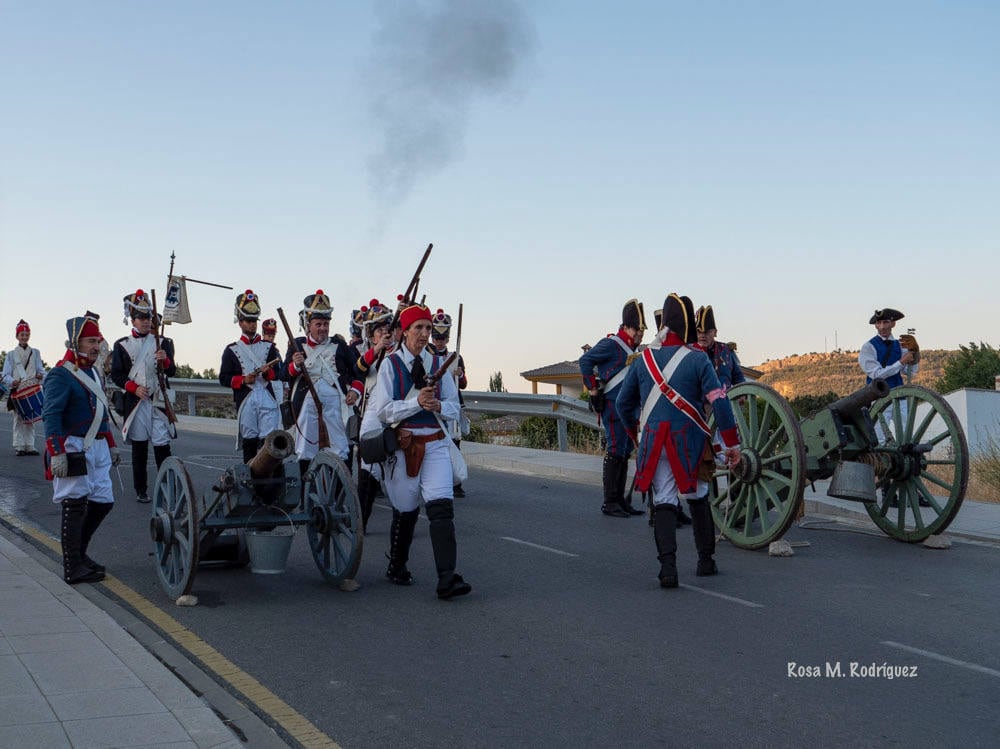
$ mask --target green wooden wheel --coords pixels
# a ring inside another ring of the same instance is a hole
[[[878,502],[865,504],[867,511],[879,528],[895,539],[908,542],[919,542],[944,531],[958,513],[966,492],[969,473],[969,451],[964,433],[955,413],[942,396],[922,386],[906,385],[893,389],[888,396],[872,404],[870,414],[875,423],[878,446],[873,452],[877,468]]]
[[[333,453],[324,449],[312,461],[303,478],[305,486],[304,506],[308,514],[307,535],[315,563],[326,580],[335,584],[355,577],[360,564],[364,540],[360,502],[356,485],[345,463]]]
[[[724,536],[736,546],[749,549],[761,548],[780,538],[792,524],[802,501],[806,474],[805,444],[796,415],[785,399],[772,388],[756,382],[747,382],[735,386],[726,394],[734,410],[741,444],[742,463],[732,473],[724,468],[716,471],[710,498],[714,520]]]
[[[150,533],[154,546],[153,562],[162,588],[173,600],[190,592],[198,563],[200,533],[198,504],[195,500],[193,483],[182,461],[176,457],[170,456],[164,461],[158,472],[153,490],[151,506]]]

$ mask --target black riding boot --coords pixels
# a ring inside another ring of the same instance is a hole
[[[716,563],[713,557],[715,549],[715,528],[710,505],[706,497],[698,500],[689,500],[693,532],[698,555],[698,561],[696,571],[696,576],[708,576],[717,574],[718,570]]]
[[[258,452],[261,441],[256,438],[242,438],[242,445],[243,461],[246,465],[251,462]]]
[[[169,443],[168,444],[155,446],[153,447],[154,455],[154,459],[157,470],[158,471],[165,459],[171,455],[171,447]]]
[[[94,569],[84,562],[81,553],[82,538],[87,506],[86,498],[62,500],[62,522],[61,541],[63,557],[64,581],[70,584],[101,581],[105,574]]]
[[[362,468],[359,472],[358,486],[362,515],[363,530],[367,533],[367,524],[372,512],[375,498],[378,491],[378,482],[371,473]]]
[[[471,586],[455,570],[457,559],[457,546],[455,533],[453,503],[449,500],[435,500],[425,504],[430,527],[430,534],[438,577],[437,594],[440,599],[448,599],[471,592]]]
[[[627,457],[620,457],[618,472],[616,476],[616,492],[620,502],[621,507],[630,515],[635,516],[644,514],[643,510],[637,509],[632,506],[632,493],[627,493],[628,479],[629,461]]]
[[[144,503],[149,502],[147,469],[149,441],[133,441],[131,444],[133,483],[137,501]]]
[[[419,516],[419,508],[408,512],[403,512],[393,509],[393,516],[390,531],[389,565],[386,571],[386,578],[399,585],[411,585],[414,581],[413,576],[407,568],[408,557],[416,523]]]
[[[80,552],[82,560],[93,569],[100,573],[105,573],[105,567],[92,559],[86,554],[91,538],[113,507],[113,502],[101,503],[87,500],[84,520],[81,537]]]
[[[653,514],[654,538],[660,563],[660,568],[658,576],[662,588],[675,588],[679,586],[676,565],[676,552],[677,548],[676,535],[676,508],[671,505],[664,504],[655,507]]]
[[[620,459],[607,453],[603,459],[602,474],[604,499],[601,511],[606,515],[617,517],[629,517],[629,513],[621,506],[618,494],[618,467]]]

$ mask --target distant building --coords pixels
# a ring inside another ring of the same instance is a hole
[[[557,395],[565,395],[575,398],[580,396],[583,391],[583,384],[577,359],[570,361],[565,361],[522,372],[519,374],[532,383],[532,394],[538,394],[538,384],[555,385]]]

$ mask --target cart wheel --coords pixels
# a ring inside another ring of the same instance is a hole
[[[945,530],[957,514],[964,499],[969,475],[969,451],[964,433],[954,411],[940,394],[921,386],[907,385],[893,389],[888,396],[873,404],[869,412],[875,424],[879,445],[875,451],[879,501],[864,505],[872,519],[886,534],[900,541],[918,542]],[[921,499],[929,506],[920,507]]]
[[[360,565],[364,539],[363,535],[360,503],[356,485],[345,463],[332,452],[321,450],[311,463],[303,479],[305,486],[305,510],[308,514],[307,535],[312,553],[318,568],[328,582],[337,583],[355,576]]]
[[[734,411],[741,445],[742,463],[732,473],[723,468],[716,471],[713,481],[715,490],[710,499],[714,519],[724,536],[736,546],[748,549],[758,549],[780,538],[793,523],[803,498],[806,466],[805,445],[797,417],[787,401],[771,387],[755,382],[748,382],[733,386],[727,394]],[[714,416],[709,423],[714,426]]]
[[[151,504],[150,534],[154,544],[154,563],[162,588],[170,597],[175,599],[190,592],[197,568],[199,539],[200,535],[198,510],[192,481],[181,460],[172,456],[164,461],[156,477]]]

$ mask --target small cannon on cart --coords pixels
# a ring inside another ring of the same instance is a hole
[[[752,381],[736,385],[727,394],[735,412],[743,459],[735,471],[717,470],[713,479],[714,491],[710,496],[714,519],[722,534],[736,546],[754,550],[780,538],[798,517],[806,485],[818,480],[831,479],[828,496],[860,501],[876,525],[894,539],[916,543],[943,532],[957,515],[968,485],[969,455],[965,435],[951,406],[936,392],[910,384],[890,390],[884,380],[875,380],[867,386],[828,405],[800,422],[788,402],[770,387]]]
[[[302,475],[296,460],[286,460],[293,452],[293,438],[288,432],[277,430],[269,434],[255,457],[247,464],[238,463],[224,471],[210,493],[197,500],[193,483],[181,459],[169,456],[159,469],[153,493],[150,532],[154,547],[154,565],[163,590],[173,598],[189,593],[200,561],[208,561],[235,536],[239,546],[237,556],[229,561],[246,564],[243,536],[273,534],[278,529],[287,529],[292,536],[296,527],[304,524],[314,561],[326,580],[335,584],[354,577],[360,564],[363,542],[360,504],[356,486],[345,463],[328,450],[321,450]]]

